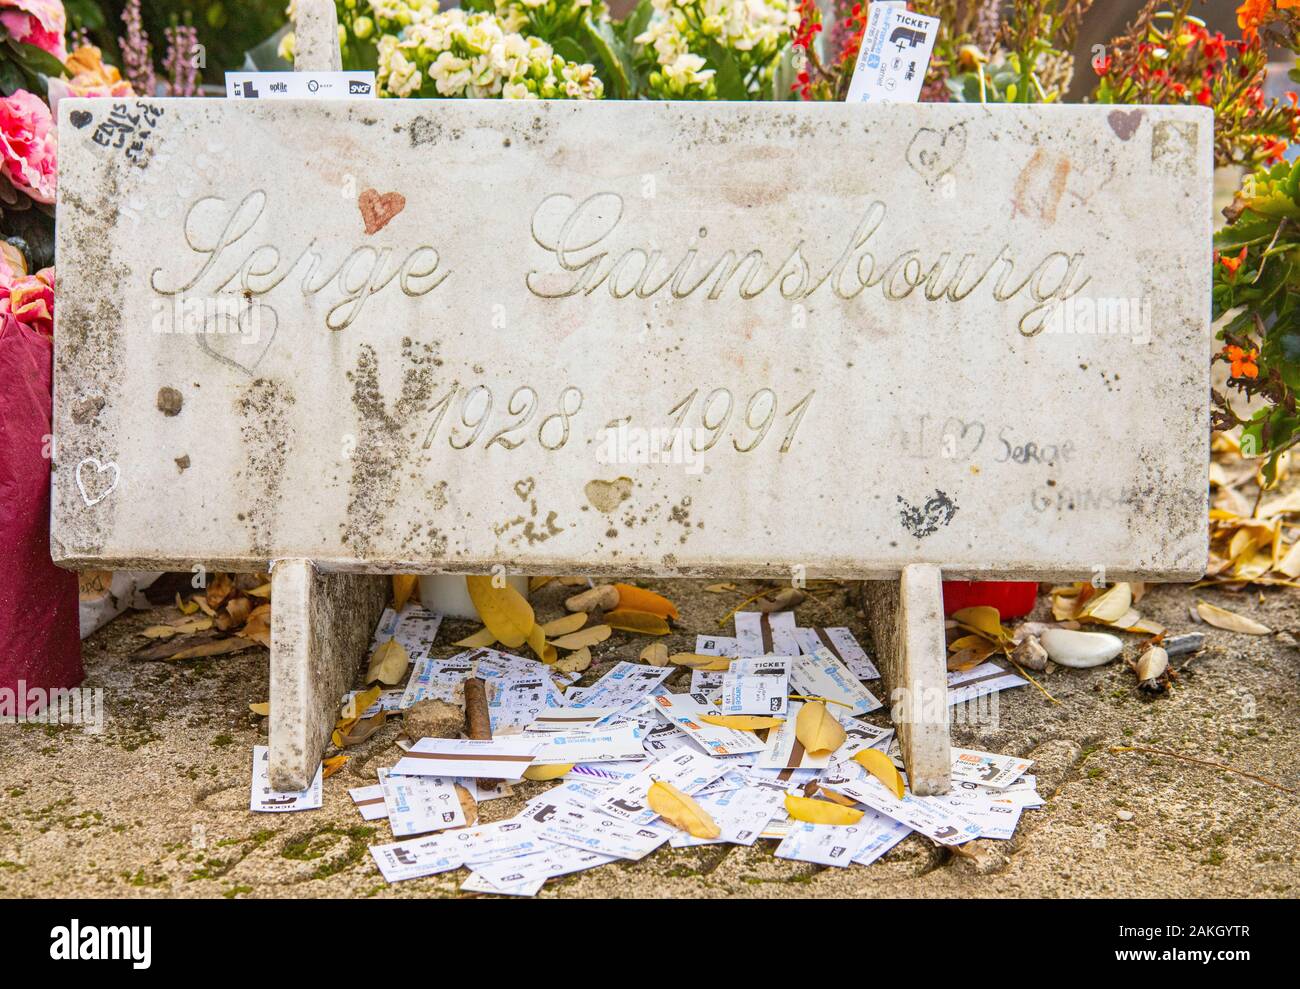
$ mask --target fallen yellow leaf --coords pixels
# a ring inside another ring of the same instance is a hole
[[[667,621],[659,615],[647,612],[620,608],[606,613],[605,620],[608,625],[613,628],[638,634],[665,635],[671,632]]]
[[[669,663],[703,671],[724,671],[729,669],[731,660],[726,657],[687,653],[678,653],[668,657]]]
[[[530,765],[523,773],[523,778],[534,781],[549,781],[561,777],[573,768],[573,764],[561,765]]]
[[[575,632],[584,626],[589,616],[584,612],[575,612],[545,623],[540,626],[547,637],[560,636]]]
[[[326,779],[333,775],[343,768],[349,757],[345,755],[338,755],[323,760],[322,764],[323,770],[322,775],[322,779]]]
[[[493,576],[466,576],[466,582],[469,596],[485,625],[500,642],[508,648],[517,648],[523,645],[535,624],[533,609],[520,593],[507,584],[501,587],[493,586]]]
[[[796,738],[810,755],[816,756],[832,752],[846,740],[846,734],[843,728],[821,701],[804,702],[796,718]]]
[[[265,717],[269,716],[270,710],[269,702],[260,702],[258,703],[250,703],[249,708],[252,713],[260,717]]]
[[[1103,592],[1094,596],[1083,606],[1078,615],[1079,619],[1089,619],[1106,624],[1115,623],[1130,611],[1132,603],[1132,594],[1130,585],[1125,582],[1120,582]]]
[[[904,782],[893,762],[887,754],[877,749],[861,749],[851,758],[887,787],[899,800],[903,799],[905,792]]]
[[[618,592],[618,609],[652,614],[664,618],[679,618],[678,609],[672,602],[657,593],[627,584],[618,583],[614,585]]]
[[[199,605],[193,601],[183,601],[178,591],[176,594],[176,606],[183,615],[191,615],[198,611]]]
[[[788,793],[785,797],[785,808],[790,817],[796,820],[811,823],[845,826],[857,823],[863,816],[863,810],[847,807],[828,801],[796,796]]]
[[[1197,601],[1196,611],[1203,620],[1216,628],[1251,635],[1268,635],[1273,633],[1270,628],[1250,618],[1236,614],[1203,601]]]
[[[1011,639],[1010,633],[1002,626],[998,609],[987,606],[978,606],[957,610],[950,617],[964,628],[980,635],[1000,645],[1008,644]]]
[[[611,634],[610,625],[602,624],[588,627],[557,638],[551,643],[559,649],[572,650],[597,644],[606,640]]]
[[[484,628],[452,644],[469,649],[478,648],[487,648],[494,644],[497,640],[490,630],[485,627]]]
[[[393,604],[394,610],[400,613],[413,594],[419,578],[415,575],[397,574],[392,576]]]
[[[535,624],[529,633],[527,640],[529,645],[539,660],[549,665],[554,663],[558,657],[556,650],[553,646],[547,643],[545,634],[541,626]]]
[[[390,638],[376,647],[371,656],[366,676],[366,683],[378,681],[391,686],[401,682],[406,675],[410,660],[409,655],[403,646],[394,639]]]
[[[672,785],[663,781],[655,781],[648,789],[647,805],[667,822],[697,838],[714,839],[720,837],[721,829],[713,819],[695,800]]]
[[[645,647],[640,654],[640,660],[645,663],[655,666],[663,666],[667,664],[669,655],[666,644],[659,642],[653,642]]]
[[[784,719],[767,716],[699,714],[695,719],[710,724],[733,729],[752,731],[772,728],[781,725]]]
[[[561,672],[574,673],[585,671],[591,665],[592,657],[589,648],[583,647],[554,662],[555,668]]]

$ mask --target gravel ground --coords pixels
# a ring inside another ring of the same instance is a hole
[[[953,726],[955,744],[1033,758],[1046,807],[1025,813],[1014,840],[973,842],[970,857],[957,856],[914,834],[871,867],[826,868],[774,859],[772,843],[658,851],[639,863],[620,863],[549,882],[541,896],[586,897],[1293,897],[1300,893],[1300,797],[1225,769],[1161,755],[1109,752],[1112,746],[1144,745],[1222,764],[1300,791],[1300,654],[1289,635],[1250,638],[1202,626],[1210,644],[1187,663],[1171,696],[1145,698],[1121,662],[1090,671],[1052,670],[1038,678],[1056,703],[1031,686],[999,694],[994,724]],[[324,809],[294,814],[253,814],[248,811],[251,747],[266,740],[265,722],[249,713],[248,703],[267,699],[267,652],[172,663],[131,661],[142,628],[161,619],[161,611],[126,614],[85,642],[87,686],[104,688],[105,724],[99,735],[75,726],[22,725],[0,727],[0,896],[184,897],[456,897],[464,870],[388,887],[366,849],[390,839],[386,821],[362,822],[345,789],[374,781],[376,768],[395,761],[396,723],[355,749],[345,770],[325,782]],[[1278,630],[1296,629],[1296,592],[1284,588],[1246,595],[1167,584],[1151,588],[1140,609],[1177,633],[1191,629],[1188,607],[1199,597],[1250,615]],[[679,580],[650,583],[680,605],[682,631],[668,640],[670,651],[691,651],[695,633],[723,631],[717,621],[756,586],[742,581],[734,593],[705,593],[702,582]],[[849,625],[866,645],[865,624],[846,588],[836,588],[798,608],[800,624]],[[617,633],[598,648],[585,684],[619,659],[635,660],[648,639]],[[483,804],[483,820],[507,817],[544,784],[525,783],[509,798]],[[552,584],[534,597],[540,619],[558,616],[564,589]],[[449,621],[439,639],[449,643],[474,627]]]

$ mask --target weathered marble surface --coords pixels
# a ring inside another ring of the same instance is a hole
[[[906,563],[938,563],[948,575],[1106,576],[1195,577],[1205,564],[1211,114],[1185,108],[510,103],[493,101],[305,103],[208,100],[129,102],[135,121],[111,122],[109,101],[61,101],[53,556],[68,565],[262,568],[270,558],[313,559],[324,569],[471,572],[500,562],[536,572],[766,574],[895,576]],[[640,430],[698,427],[708,398],[708,422],[727,425],[695,434],[691,463],[633,463],[639,433],[612,451],[602,427],[621,420]],[[1123,299],[1150,315],[1116,334],[1035,332],[1055,298],[1069,291],[1067,330]],[[233,305],[209,324],[241,333],[172,332],[179,308]],[[163,386],[181,392],[180,414],[165,416],[155,402]],[[480,431],[473,427],[489,392],[493,406]]]

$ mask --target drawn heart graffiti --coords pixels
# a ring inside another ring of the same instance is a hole
[[[69,121],[76,129],[82,129],[88,125],[93,121],[93,117],[92,113],[82,110],[74,110],[69,115]]]
[[[379,231],[404,209],[406,201],[402,193],[392,192],[382,194],[372,188],[363,191],[358,198],[358,204],[365,226],[365,233],[370,236]]]
[[[104,500],[114,491],[120,481],[120,472],[118,466],[112,462],[103,463],[94,457],[87,457],[77,464],[75,475],[76,483],[86,506],[90,507]],[[97,487],[102,474],[111,473],[112,479],[94,498],[87,490],[86,481],[83,475],[83,470],[88,466],[92,466],[94,470],[92,481]]]
[[[936,532],[940,526],[947,526],[956,514],[958,507],[943,491],[936,489],[934,496],[930,497],[919,509],[900,496],[896,498],[901,506],[900,520],[904,528],[917,538],[922,539]]]
[[[232,317],[228,315],[215,316],[196,337],[199,348],[218,361],[252,376],[273,343],[278,329],[278,315],[273,308],[263,305],[255,305],[243,310],[232,327]],[[253,335],[254,318],[257,332]],[[215,320],[224,321],[218,325]]]
[[[956,166],[964,155],[967,137],[964,124],[951,125],[945,132],[926,127],[917,131],[906,152],[906,162],[931,186]]]

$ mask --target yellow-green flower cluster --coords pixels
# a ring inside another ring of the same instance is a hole
[[[454,8],[445,12],[423,15],[404,27],[399,35],[385,34],[379,38],[377,84],[381,96],[408,97],[494,97],[532,99],[600,99],[604,88],[592,65],[566,61],[541,39],[507,30],[493,13],[471,13]]]
[[[643,58],[654,62],[646,81],[656,97],[672,99],[716,99],[716,67],[709,62],[710,53],[720,48],[734,63],[749,95],[756,96],[800,20],[795,5],[784,0],[651,0],[656,12],[644,31],[633,40],[642,47]]]

